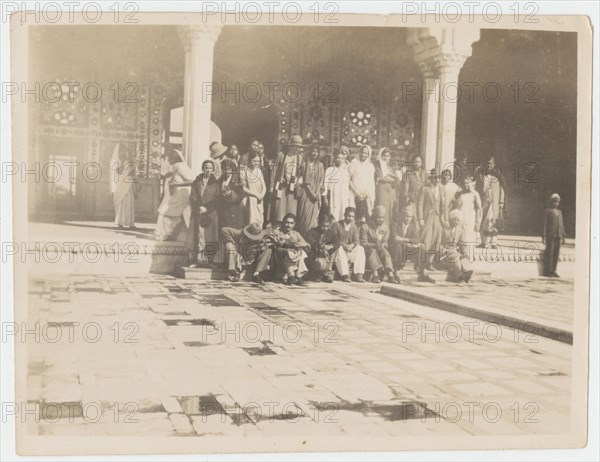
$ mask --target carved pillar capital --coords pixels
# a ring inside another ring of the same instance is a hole
[[[218,25],[201,25],[197,26],[182,26],[179,30],[179,35],[186,52],[190,51],[194,47],[204,43],[214,45],[220,34],[222,26]]]

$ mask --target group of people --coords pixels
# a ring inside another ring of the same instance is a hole
[[[408,262],[413,262],[420,281],[434,282],[427,272],[439,269],[447,271],[449,281],[468,282],[472,274],[469,265],[469,245],[495,246],[505,202],[506,185],[492,158],[485,167],[468,173],[466,160],[438,174],[434,168],[427,172],[420,157],[416,156],[409,162],[393,162],[391,149],[382,148],[375,154],[369,145],[358,146],[355,153],[345,145],[329,154],[316,141],[306,146],[300,136],[293,135],[282,151],[269,158],[261,141],[253,140],[247,153],[242,154],[236,146],[227,147],[218,142],[210,144],[210,158],[202,163],[202,172],[195,179],[177,147],[170,146],[167,157],[171,168],[165,176],[164,196],[159,211],[156,239],[164,240],[186,239],[192,266],[225,264],[231,281],[238,280],[242,271],[250,269],[254,280],[260,283],[268,272],[290,284],[302,284],[308,279],[332,281],[336,272],[343,281],[381,281],[400,282],[400,272]]]
[[[336,272],[342,281],[400,282],[401,270],[412,261],[420,282],[434,282],[428,272],[436,270],[447,270],[447,281],[468,282],[472,275],[469,265],[471,251],[475,246],[494,247],[503,224],[506,199],[506,182],[492,157],[486,165],[475,167],[464,159],[438,174],[434,168],[426,171],[418,154],[410,162],[393,160],[391,151],[384,147],[375,154],[368,144],[352,149],[342,146],[330,155],[317,143],[306,144],[295,134],[277,156],[267,157],[262,142],[254,140],[243,155],[234,144],[228,148],[217,141],[210,145],[210,158],[202,163],[202,173],[195,176],[176,146],[168,145],[164,187],[155,234],[156,240],[184,240],[190,255],[190,265],[225,265],[231,281],[239,280],[241,272],[251,270],[254,281],[261,282],[267,274],[291,284],[302,284],[308,279],[332,281]],[[111,186],[116,215],[115,223],[120,227],[134,227],[134,197],[140,191],[132,163],[127,161],[127,151],[122,144],[116,144],[111,160]],[[543,237],[545,246],[543,275],[558,278],[556,270],[560,248],[566,237],[558,194],[553,194],[545,214]]]

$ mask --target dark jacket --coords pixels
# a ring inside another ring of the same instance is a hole
[[[193,214],[198,214],[199,207],[205,207],[207,210],[207,214],[217,210],[219,202],[219,197],[218,193],[219,189],[218,182],[215,177],[211,174],[203,191],[201,191],[201,180],[200,182],[201,175],[198,175],[191,185],[191,190],[189,199]]]
[[[358,228],[355,223],[352,223],[349,230],[346,232],[344,220],[341,220],[333,224],[332,228],[337,235],[341,246],[346,251],[351,243],[360,246],[360,239],[359,232]]]
[[[544,228],[542,237],[548,240],[552,238],[560,238],[562,239],[566,237],[566,233],[564,228],[563,219],[562,213],[560,209],[556,209],[549,208],[545,210]],[[554,213],[554,210],[556,210],[557,213]]]

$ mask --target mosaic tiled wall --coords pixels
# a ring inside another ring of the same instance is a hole
[[[82,165],[93,163],[100,166],[101,175],[98,181],[85,181],[77,186],[73,209],[53,203],[48,194],[48,186],[44,181],[33,185],[31,192],[34,215],[48,213],[63,216],[73,215],[94,219],[108,219],[113,212],[108,180],[110,170],[109,165],[115,143],[124,143],[130,147],[130,152],[135,152],[138,173],[143,190],[136,209],[136,216],[150,220],[156,214],[162,150],[163,118],[167,101],[167,89],[161,85],[156,85],[149,81],[144,84],[119,85],[118,91],[114,84],[101,87],[102,98],[97,98],[97,92],[93,89],[86,92],[83,87],[68,84],[78,80],[59,76],[40,103],[31,106],[32,134],[32,150],[31,161],[42,164],[57,156],[71,160],[75,159]],[[76,140],[81,148],[75,150],[67,148]],[[82,178],[80,171],[77,178]]]
[[[36,118],[37,122],[34,126],[35,138],[34,143],[37,147],[37,136],[44,135],[67,137],[87,137],[89,144],[89,150],[85,161],[100,161],[99,144],[103,141],[135,142],[136,158],[140,176],[152,178],[160,177],[160,163],[164,107],[166,99],[166,90],[162,85],[141,84],[122,85],[117,91],[114,86],[102,89],[102,99],[97,99],[94,90],[88,91],[86,98],[81,87],[68,84],[78,79],[56,79],[56,86],[49,87],[48,95],[41,104],[33,107],[37,114]],[[36,160],[43,161],[43,154],[36,149]]]
[[[322,145],[335,148],[341,145],[354,146],[361,144],[368,144],[373,148],[391,147],[393,151],[406,155],[417,152],[419,138],[412,108],[403,103],[400,97],[392,95],[388,98],[341,101],[335,104],[316,102],[308,104],[289,103],[281,100],[278,107],[278,149],[282,148],[292,134],[300,134],[306,143],[318,138]]]

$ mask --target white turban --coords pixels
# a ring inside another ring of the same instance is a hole
[[[450,220],[455,219],[462,220],[462,214],[460,210],[456,209],[455,209],[451,211],[450,210],[449,217]]]

